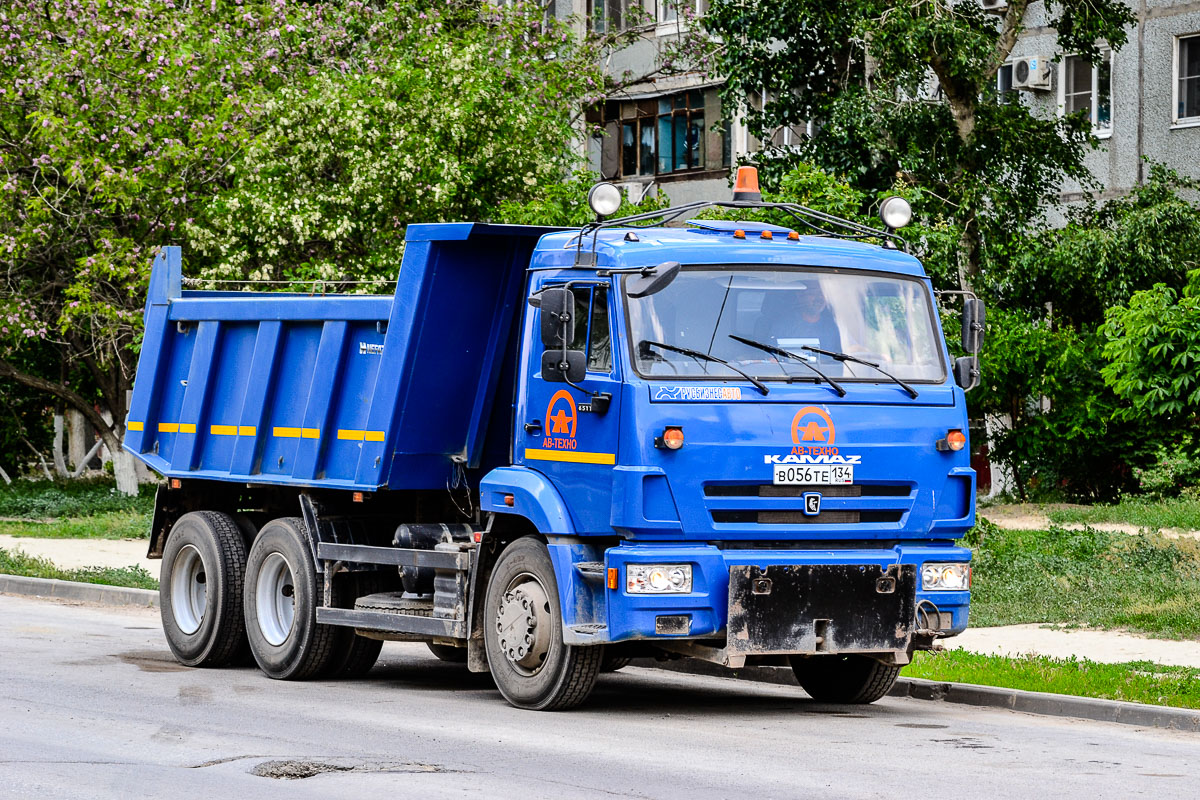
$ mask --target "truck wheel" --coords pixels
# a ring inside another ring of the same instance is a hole
[[[886,665],[874,659],[860,655],[830,655],[801,658],[793,656],[791,660],[792,669],[799,684],[814,700],[827,703],[850,704],[864,704],[871,703],[883,697],[890,691],[898,676],[901,668],[893,665]]]
[[[382,640],[359,636],[353,628],[338,626],[335,631],[336,642],[334,646],[335,653],[328,670],[328,676],[334,678],[357,678],[366,675],[378,660],[383,644]],[[333,587],[332,607],[354,609],[356,599],[382,590],[386,585],[377,572],[337,575]]]
[[[601,671],[606,673],[619,671],[631,662],[633,658],[618,656],[606,656],[602,663]]]
[[[591,692],[604,656],[604,647],[567,646],[563,643],[561,613],[552,563],[545,545],[535,538],[526,537],[516,541],[502,552],[489,579],[483,615],[484,640],[490,671],[503,697],[514,707],[533,710],[560,710],[572,708],[583,702]]]
[[[246,553],[245,543],[234,520],[226,514],[208,511],[186,513],[174,524],[164,550],[160,576],[160,609],[164,632],[172,653],[182,665],[197,667],[212,667],[227,664],[236,656],[246,640],[242,611]]]
[[[262,671],[272,678],[286,680],[300,680],[311,677],[329,668],[336,654],[337,628],[315,623],[318,592],[317,575],[302,519],[293,517],[273,520],[261,529],[250,551],[247,565],[244,604],[247,635],[254,658]]]
[[[464,664],[467,660],[467,648],[441,644],[433,642],[427,642],[428,650],[441,661],[449,663]]]

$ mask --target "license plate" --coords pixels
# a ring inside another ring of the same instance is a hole
[[[773,485],[825,485],[848,484],[853,483],[853,466],[841,465],[806,465],[774,464],[773,469]]]

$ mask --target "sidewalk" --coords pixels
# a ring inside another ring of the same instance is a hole
[[[1200,641],[1182,641],[1155,639],[1125,632],[1093,630],[1055,630],[1034,624],[989,628],[970,628],[961,635],[944,641],[945,647],[979,653],[1012,656],[1032,654],[1061,658],[1074,657],[1104,663],[1147,661],[1168,665],[1200,668]],[[153,575],[158,575],[160,562],[146,559],[147,540],[51,539],[0,535],[0,548],[23,551],[27,554],[47,558],[61,568],[143,566]]]
[[[133,566],[141,566],[157,576],[159,562],[152,562],[146,559],[148,540],[61,539],[0,535],[0,548],[12,551],[19,550],[30,556],[46,558],[60,568],[69,569],[88,567],[100,567],[117,568]]]

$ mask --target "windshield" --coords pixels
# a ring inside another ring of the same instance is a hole
[[[763,380],[814,380],[813,372],[792,358],[771,354],[740,339],[795,353],[837,380],[878,382],[887,380],[869,366],[842,361],[804,349],[810,347],[846,354],[877,364],[903,381],[942,382],[946,374],[935,331],[928,291],[919,280],[872,273],[771,267],[735,268],[685,268],[667,288],[646,298],[626,298],[635,366],[642,377],[693,378],[738,378],[731,367],[651,345],[656,341],[720,358]]]

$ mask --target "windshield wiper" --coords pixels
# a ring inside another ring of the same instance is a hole
[[[729,334],[729,338],[766,352],[774,357],[783,356],[797,361],[816,373],[819,379],[824,379],[840,397],[844,397],[847,392],[841,385],[809,362],[807,358],[775,346],[742,337],[737,335]]]
[[[665,350],[677,352],[683,355],[707,361],[724,365],[741,375],[755,386],[765,397],[769,392],[768,387],[758,379],[750,375],[731,363],[725,360],[700,351],[650,340],[642,340],[639,345],[653,346]]]
[[[809,346],[802,346],[801,349],[828,356],[842,362],[848,361],[871,367],[890,379],[901,387],[914,399],[918,397],[918,393],[913,387],[886,371],[877,363],[864,360],[851,355]]]

